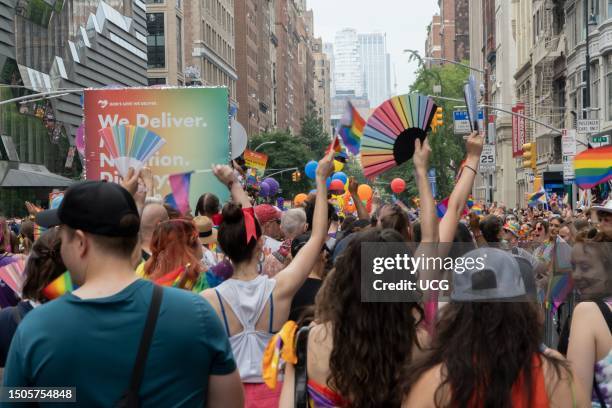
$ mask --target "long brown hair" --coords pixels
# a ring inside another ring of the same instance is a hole
[[[473,302],[451,303],[443,309],[441,318],[437,326],[437,335],[427,356],[405,367],[403,376],[405,381],[402,393],[407,396],[413,386],[426,371],[442,364],[442,381],[436,391],[434,399],[436,407],[463,407],[472,406],[474,401],[478,401],[478,406],[487,407],[511,408],[512,404],[511,395],[513,386],[522,374],[527,392],[526,397],[529,406],[534,395],[533,382],[533,357],[537,356],[551,363],[557,374],[557,378],[561,378],[561,370],[570,371],[566,362],[543,354],[540,347],[543,331],[536,304],[525,302]]]
[[[33,245],[25,267],[24,273],[26,277],[22,290],[22,298],[32,300],[43,303],[47,300],[42,291],[54,280],[67,270],[62,260],[60,253],[61,242],[59,232],[55,227],[42,234],[39,238]]]
[[[330,373],[326,384],[338,392],[355,407],[392,407],[399,406],[401,402],[401,395],[398,389],[400,368],[411,359],[414,344],[418,345],[416,328],[421,319],[414,314],[422,316],[423,312],[417,303],[365,303],[361,301],[361,243],[404,242],[404,237],[394,230],[373,229],[359,233],[351,241],[343,253],[337,258],[335,270],[328,275],[316,299],[316,316],[320,323],[332,323],[333,347],[329,360]]]
[[[185,219],[173,219],[159,223],[153,233],[150,247],[152,254],[145,264],[144,269],[145,276],[154,281],[182,267],[186,268],[178,287],[185,288],[188,281],[195,282],[204,269],[200,259],[197,259],[194,252],[200,244],[196,227],[193,222]]]

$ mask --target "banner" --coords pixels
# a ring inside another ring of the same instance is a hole
[[[522,156],[522,147],[525,143],[526,133],[526,128],[525,119],[519,116],[513,115],[512,118],[512,154],[513,158]],[[525,114],[525,107],[523,103],[519,103],[512,108],[512,112],[523,115]]]
[[[257,177],[263,177],[267,165],[268,157],[266,154],[255,152],[248,149],[244,151],[244,155],[245,165],[249,168],[256,170]]]
[[[194,172],[191,181],[190,198],[191,208],[195,208],[196,201],[201,194],[208,192],[215,194],[224,202],[230,197],[227,188],[220,183],[211,172],[197,172],[210,169],[213,164],[225,164],[229,162],[228,92],[226,88],[189,87],[185,88],[151,88],[89,89],[84,92],[86,179],[120,182],[121,175],[130,167],[138,168],[144,166],[151,168],[154,177],[155,193],[164,197],[172,192],[167,178],[173,174]]]

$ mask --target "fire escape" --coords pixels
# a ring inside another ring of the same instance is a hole
[[[539,0],[534,5],[534,44],[532,52],[533,75],[534,81],[534,91],[532,111],[536,119],[550,126],[559,127],[564,113],[555,103],[558,99],[555,94],[559,90],[555,90],[555,66],[564,53],[565,41],[561,31],[554,28],[558,25],[554,11],[562,2],[555,0]],[[555,148],[555,139],[558,135],[545,126],[534,124],[534,135],[538,144],[538,162],[550,163],[559,161],[558,153]]]

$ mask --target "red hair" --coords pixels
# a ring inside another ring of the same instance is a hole
[[[144,268],[144,273],[147,278],[154,281],[176,270],[181,267],[185,267],[185,272],[181,278],[178,286],[184,289],[189,281],[195,282],[204,270],[201,260],[195,256],[195,250],[200,243],[197,230],[193,222],[185,219],[173,219],[159,223],[153,233],[150,248],[152,252],[152,256],[146,261]]]

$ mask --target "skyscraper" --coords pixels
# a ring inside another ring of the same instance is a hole
[[[334,47],[334,86],[336,95],[353,95],[359,97],[365,95],[364,78],[357,31],[355,29],[347,28],[336,33]]]
[[[390,97],[391,91],[390,87],[391,83],[390,76],[390,59],[386,47],[386,35],[383,33],[360,33],[358,36],[359,50],[365,85],[365,89],[372,107],[378,106]]]

